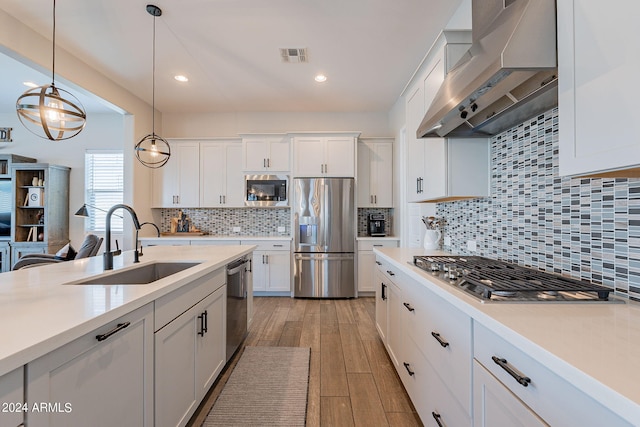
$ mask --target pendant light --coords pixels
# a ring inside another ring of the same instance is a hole
[[[39,137],[56,141],[70,139],[82,131],[86,122],[86,114],[80,101],[69,92],[55,86],[55,45],[56,23],[56,2],[53,0],[53,38],[52,71],[52,84],[36,87],[28,90],[21,95],[16,102],[16,111],[21,122],[25,128]]]
[[[153,46],[152,93],[152,133],[148,134],[137,143],[135,147],[136,158],[145,166],[151,168],[159,168],[166,164],[170,157],[170,147],[167,141],[155,133],[155,51],[156,27],[155,22],[157,17],[162,15],[161,9],[154,5],[146,5],[146,11],[153,16]]]

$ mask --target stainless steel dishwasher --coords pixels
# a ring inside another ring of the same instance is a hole
[[[247,292],[248,282],[250,275],[249,269],[250,261],[246,256],[227,265],[227,321],[226,360],[229,361],[243,341],[248,333],[247,326]]]

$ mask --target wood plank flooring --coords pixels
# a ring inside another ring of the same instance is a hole
[[[361,298],[349,300],[327,300],[295,299],[287,297],[255,297],[254,302],[254,319],[244,346],[298,346],[311,348],[309,391],[307,410],[307,426],[370,426],[422,426],[376,331],[374,298]],[[238,351],[188,425],[200,427],[227,380],[240,355]]]

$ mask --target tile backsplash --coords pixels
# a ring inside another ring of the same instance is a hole
[[[392,236],[393,212],[393,208],[358,208],[357,211],[358,218],[357,227],[357,237],[363,237],[368,236],[368,218],[369,214],[385,214],[385,230],[386,236]]]
[[[291,217],[290,208],[190,208],[176,209],[160,209],[162,219],[160,228],[162,232],[170,232],[171,218],[178,217],[181,210],[191,219],[194,226],[203,232],[214,235],[271,236],[291,236]],[[234,231],[234,227],[240,227],[239,233]],[[283,232],[278,231],[278,227],[285,227]]]
[[[558,110],[556,108],[492,138],[491,143],[491,196],[483,199],[442,203],[437,204],[437,216],[444,218],[444,236],[451,238],[451,245],[443,247],[455,253],[470,254],[466,249],[466,242],[471,239],[477,241],[477,255],[513,262],[547,271],[565,274],[603,284],[615,289],[617,293],[640,300],[640,179],[586,179],[559,177],[558,172]]]

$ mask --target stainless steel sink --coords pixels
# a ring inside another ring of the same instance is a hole
[[[68,284],[79,285],[140,285],[149,284],[164,278],[200,264],[192,262],[156,262],[158,263],[147,264],[134,268],[132,268],[111,274],[102,275],[85,280]]]

